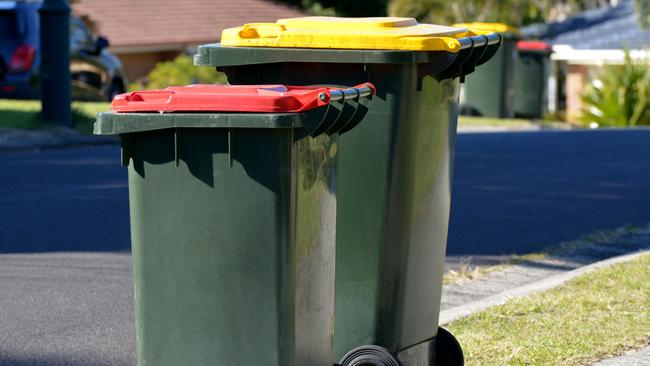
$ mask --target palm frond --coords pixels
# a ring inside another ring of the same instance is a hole
[[[625,61],[623,65],[605,65],[592,84],[587,87],[582,97],[583,103],[583,121],[588,124],[595,122],[602,126],[621,126],[650,125],[650,65],[647,60],[633,60],[630,54],[627,50],[625,56]]]

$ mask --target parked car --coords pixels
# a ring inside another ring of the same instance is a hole
[[[43,1],[0,1],[0,98],[38,99],[40,94],[39,77],[40,60],[39,21],[38,11]],[[108,40],[94,35],[82,20],[75,16],[70,17],[70,37],[72,89],[73,100],[110,100],[114,95],[124,92],[127,82],[119,59],[108,51]]]

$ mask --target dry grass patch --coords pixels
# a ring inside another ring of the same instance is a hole
[[[601,245],[606,246],[616,242],[616,240],[640,230],[645,230],[649,228],[650,224],[639,227],[629,225],[609,230],[601,230],[581,236],[579,239],[564,242],[554,246],[550,246],[546,248],[541,252],[522,255],[511,255],[500,264],[483,266],[476,265],[472,265],[472,257],[464,258],[457,270],[449,270],[445,272],[443,279],[443,284],[448,285],[459,284],[463,282],[481,277],[491,273],[503,270],[510,266],[526,263],[558,263],[558,257],[569,256],[583,249],[593,246]]]

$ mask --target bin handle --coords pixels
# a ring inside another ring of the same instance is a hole
[[[250,23],[243,25],[239,35],[242,38],[258,38],[265,37],[258,32],[265,28],[268,29],[273,29],[273,36],[276,37],[278,36],[280,32],[286,30],[285,24],[271,23]]]
[[[321,121],[310,130],[309,135],[315,137],[323,133],[331,134],[336,133],[342,134],[352,129],[361,121],[368,111],[370,106],[371,101],[376,91],[375,87],[370,83],[364,83],[351,88],[343,88],[341,89],[331,88],[326,91],[319,94],[318,97],[321,101],[328,104],[326,112]]]
[[[461,45],[460,50],[455,59],[450,66],[438,73],[438,79],[452,78],[461,77],[461,82],[463,82],[465,76],[472,73],[476,67],[489,60],[496,52],[501,44],[502,36],[498,33],[492,33],[484,35],[473,35],[457,39]]]
[[[371,87],[366,84],[356,88],[337,89],[333,89],[329,91],[330,95],[329,100],[332,101],[345,101],[363,97],[367,97],[371,95],[375,92]],[[324,101],[328,99],[326,93],[320,93],[319,98]]]

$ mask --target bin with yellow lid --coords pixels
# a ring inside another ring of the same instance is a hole
[[[230,28],[223,31],[221,42],[222,46],[280,47],[289,48],[359,49],[394,50],[443,51],[456,53],[462,48],[457,36],[467,34],[467,29],[462,28],[425,24],[418,24],[413,18],[363,18],[359,19],[318,17],[308,17],[306,18],[280,19],[275,23],[258,23],[246,24],[241,27]]]
[[[494,33],[478,34],[465,27],[420,24],[410,18],[360,18],[305,17],[279,20],[273,23],[252,23],[224,30],[220,43],[199,46],[195,59],[195,65],[213,67],[226,74],[231,84],[354,85],[371,81],[378,91],[362,124],[340,138],[337,186],[336,273],[335,318],[331,329],[335,335],[333,344],[322,344],[332,353],[332,365],[452,365],[462,363],[462,352],[453,336],[438,326],[440,303],[450,204],[450,191],[460,82],[479,65],[490,59],[500,47],[501,35]]]
[[[503,42],[496,55],[479,70],[466,78],[462,102],[462,114],[499,118],[513,118],[515,113],[515,79],[516,57],[517,53],[516,44],[519,38],[518,29],[502,23],[468,23],[456,24],[455,26],[468,28],[473,34],[498,33],[503,36]]]

